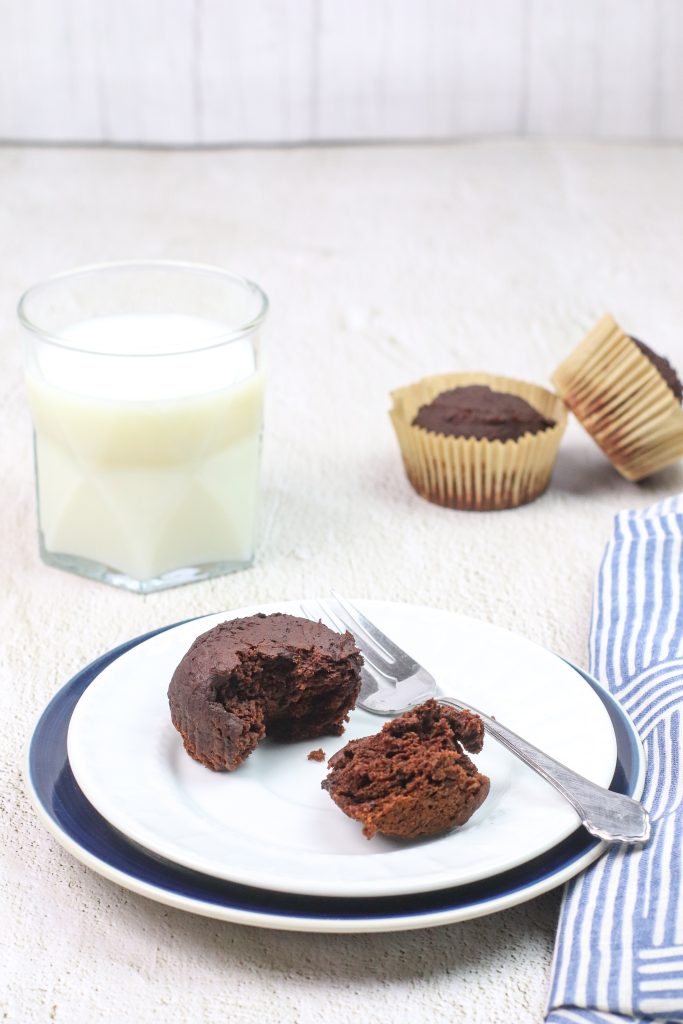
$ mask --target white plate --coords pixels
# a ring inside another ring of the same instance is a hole
[[[297,602],[220,613],[174,627],[136,646],[109,665],[87,689],[73,712],[68,734],[68,757],[78,784],[99,813],[129,838],[170,861],[215,877],[275,891],[330,896],[386,896],[429,891],[487,878],[532,859],[560,842],[578,826],[575,812],[546,783],[489,738],[476,762],[492,781],[488,799],[465,827],[439,839],[409,844],[362,837],[359,825],[342,814],[319,786],[327,767],[307,759],[308,751],[322,745],[328,758],[351,738],[379,730],[383,720],[361,711],[354,711],[344,736],[289,744],[263,743],[235,773],[214,773],[188,758],[170,719],[166,694],[172,671],[195,637],[219,622],[258,611],[299,611]],[[609,786],[616,762],[616,737],[603,702],[572,667],[546,650],[522,638],[473,619],[422,607],[365,601],[359,603],[368,616],[435,674],[442,691],[479,706],[560,760],[599,784]]]
[[[422,893],[381,898],[337,898],[296,895],[243,886],[188,870],[147,852],[110,825],[89,803],[77,785],[67,758],[67,733],[73,711],[84,692],[112,662],[151,637],[151,633],[131,639],[87,665],[59,690],[40,716],[29,744],[26,775],[27,789],[39,817],[63,848],[92,870],[131,891],[175,908],[238,924],[299,931],[334,933],[367,933],[423,928],[456,923],[507,909],[534,898],[566,882],[596,860],[607,846],[579,828],[552,850],[509,871],[473,884]],[[638,799],[642,794],[646,765],[644,751],[632,723],[610,693],[581,669],[572,666],[604,704],[612,722],[617,740],[617,764],[611,788]]]

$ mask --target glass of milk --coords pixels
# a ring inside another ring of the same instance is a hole
[[[248,567],[254,556],[264,392],[261,333],[269,302],[261,289],[250,281],[216,268],[181,263],[144,261],[86,267],[50,279],[27,290],[17,310],[24,334],[26,379],[33,424],[41,555],[46,563],[130,590],[148,592]]]

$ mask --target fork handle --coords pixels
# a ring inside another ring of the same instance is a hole
[[[647,841],[650,833],[650,819],[647,811],[640,803],[628,796],[616,793],[599,786],[555,760],[509,729],[471,706],[450,698],[439,697],[440,703],[475,712],[483,721],[486,731],[558,790],[575,809],[587,831],[600,839],[612,842],[639,843]]]

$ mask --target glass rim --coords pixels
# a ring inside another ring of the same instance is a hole
[[[143,259],[114,261],[84,265],[52,275],[32,285],[23,292],[17,304],[17,316],[21,326],[47,343],[69,352],[79,352],[91,355],[124,358],[166,358],[209,350],[238,340],[253,332],[265,319],[269,306],[268,296],[259,285],[247,278],[214,265],[172,260]],[[27,315],[26,306],[35,295],[45,289],[71,279],[110,271],[137,270],[144,270],[177,271],[215,276],[238,285],[250,292],[258,299],[259,307],[255,316],[237,327],[225,331],[198,347],[167,352],[135,352],[131,353],[107,352],[65,343],[63,339],[43,329]]]

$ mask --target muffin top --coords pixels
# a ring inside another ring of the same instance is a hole
[[[300,651],[319,651],[321,655],[340,659],[356,651],[351,633],[339,633],[329,628],[320,621],[313,621],[303,617],[279,612],[268,614],[260,612],[250,616],[230,619],[217,625],[197,637],[182,662],[206,665],[207,675],[226,674],[242,663],[245,657],[260,655],[269,658],[291,657]]]
[[[643,342],[631,336],[631,340],[634,342],[641,352],[655,368],[673,393],[678,402],[683,402],[683,386],[677,373],[667,359],[657,354],[647,345]]]
[[[469,385],[451,389],[441,393],[429,403],[420,407],[412,424],[438,434],[488,440],[516,440],[528,433],[534,434],[555,426],[555,421],[545,417],[524,399],[508,393],[496,391],[485,385]]]

